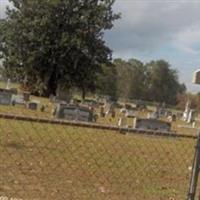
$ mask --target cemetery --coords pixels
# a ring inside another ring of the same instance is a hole
[[[91,200],[95,199],[102,200],[200,200],[200,132],[200,93],[199,87],[194,85],[200,85],[199,55],[200,51],[199,34],[199,2],[191,2],[187,0],[181,3],[177,2],[163,2],[104,0],[89,1],[79,0],[44,0],[40,1],[16,0],[0,0],[0,161],[0,200]]]
[[[149,105],[142,101],[128,101],[124,102],[122,99],[117,101],[112,101],[109,96],[94,97],[83,100],[73,97],[72,93],[67,92],[59,89],[58,96],[50,96],[49,99],[35,97],[27,91],[22,91],[17,88],[10,87],[12,81],[8,80],[5,88],[0,88],[0,110],[6,110],[5,106],[8,106],[9,113],[12,113],[12,110],[17,113],[17,110],[23,110],[23,114],[27,115],[31,114],[44,116],[51,119],[56,119],[89,122],[99,124],[114,126],[143,129],[178,132],[186,132],[190,129],[190,131],[195,133],[195,131],[199,125],[198,115],[196,111],[191,108],[191,102],[189,98],[183,111],[177,110],[172,110],[168,108],[163,104],[158,104],[155,106]],[[194,73],[193,82],[199,84],[200,73],[198,70]]]
[[[43,116],[51,119],[70,120],[79,122],[80,121],[113,126],[137,129],[167,131],[178,132],[182,133],[183,132],[187,133],[188,131],[195,134],[197,129],[200,125],[198,116],[195,110],[191,109],[191,104],[190,100],[187,101],[184,111],[171,110],[171,109],[160,106],[152,107],[139,101],[135,103],[118,101],[119,102],[113,102],[107,97],[98,99],[93,98],[82,101],[75,98],[63,95],[61,97],[51,97],[48,99],[31,96],[29,92],[25,91],[21,91],[16,88],[10,89],[7,84],[6,88],[0,88],[0,112],[6,111],[6,113],[14,114],[23,109],[23,115]]]
[[[28,149],[16,145],[22,141],[23,145],[28,138],[33,138],[35,144],[37,145],[40,153],[44,142],[48,144],[48,148],[54,148],[52,155],[55,153],[57,159],[60,152],[75,166],[80,166],[87,172],[89,164],[94,162],[91,152],[103,152],[105,147],[110,156],[102,154],[101,158],[103,162],[98,164],[98,168],[94,163],[92,170],[98,174],[99,168],[104,169],[104,160],[108,159],[110,163],[118,163],[118,166],[123,170],[123,175],[125,179],[131,182],[135,178],[134,173],[129,174],[130,169],[137,169],[138,165],[136,161],[140,163],[140,168],[144,169],[147,165],[152,167],[152,161],[160,160],[158,166],[161,166],[156,175],[162,178],[164,170],[168,176],[173,177],[173,184],[180,185],[188,183],[188,179],[180,179],[180,174],[175,175],[171,167],[166,167],[166,158],[170,158],[169,162],[173,164],[173,168],[177,169],[187,175],[185,171],[185,165],[180,165],[175,158],[180,159],[180,152],[184,154],[183,145],[189,152],[187,155],[187,164],[193,156],[192,142],[182,139],[173,139],[178,136],[183,137],[196,137],[198,127],[200,126],[200,116],[193,110],[189,98],[185,106],[185,110],[177,110],[168,108],[161,105],[154,106],[142,103],[142,107],[132,102],[124,101],[113,102],[105,98],[98,101],[98,97],[88,97],[93,100],[83,101],[76,97],[69,99],[56,97],[46,98],[34,96],[17,88],[17,94],[2,90],[0,97],[0,127],[4,126],[6,132],[5,139],[10,146],[6,147],[12,149],[16,152],[15,148],[19,148],[22,153]],[[91,185],[94,183],[84,174],[79,175],[77,171],[69,171],[74,177],[83,179],[85,183]],[[58,176],[54,177],[55,182],[64,181],[61,187],[66,188],[64,172],[67,171],[63,169],[57,172]],[[35,165],[32,158],[39,160],[42,167],[41,154],[35,150],[29,149],[34,153],[32,157],[25,158]],[[145,186],[150,193],[151,189],[148,183],[152,178],[145,176],[144,182],[138,182],[139,187]],[[181,188],[175,193],[181,200],[185,193],[185,188]],[[45,179],[38,168],[34,173],[40,180]],[[50,165],[56,168],[56,162],[52,162],[48,153],[46,160],[53,163]],[[21,136],[13,140],[9,139],[13,133]],[[117,174],[118,170],[114,164],[112,167],[112,173]],[[120,190],[122,184],[115,183],[114,187]],[[170,150],[160,151],[161,144]],[[158,183],[165,186],[165,181],[159,178]],[[54,187],[51,180],[47,180],[50,188]],[[123,164],[131,162],[130,168],[128,168]],[[155,135],[162,136],[164,139],[154,138]],[[171,139],[167,140],[168,135],[174,136]],[[19,174],[15,174],[15,178],[20,179]],[[141,137],[141,134],[147,134],[147,137]],[[119,157],[123,158],[123,161],[119,163]],[[12,162],[8,158],[5,163]],[[132,153],[137,151],[137,157]],[[82,165],[87,160],[88,165]],[[80,190],[77,194],[83,195]],[[104,176],[110,177],[110,173]],[[98,157],[97,153],[92,155]],[[131,188],[127,187],[126,192]],[[113,150],[113,146],[118,147]],[[123,151],[119,149],[123,146]],[[74,157],[70,155],[72,151]],[[111,171],[106,168],[106,172]],[[159,193],[159,189],[154,190]],[[30,191],[32,195],[36,193]],[[168,190],[166,194],[171,194]],[[149,175],[153,172],[148,171]],[[170,187],[179,187],[174,185]],[[163,137],[166,133],[167,137]],[[75,157],[80,159],[72,159]],[[154,199],[154,194],[151,198]]]

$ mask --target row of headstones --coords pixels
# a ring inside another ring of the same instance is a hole
[[[58,104],[54,114],[56,118],[68,120],[82,121],[89,122],[95,122],[95,116],[93,112],[88,108],[80,107],[75,105],[59,104]],[[132,128],[136,128],[141,129],[169,131],[171,126],[170,123],[164,122],[154,119],[145,119],[133,118],[133,123],[131,127]],[[122,128],[129,128],[127,124],[127,117],[123,117],[119,119],[118,126]]]
[[[35,110],[39,107],[38,106],[39,103],[35,101],[30,101],[30,93],[28,92],[23,92],[22,94],[18,94],[17,89],[0,89],[0,105],[13,105],[11,106],[19,105],[23,105],[30,109]]]
[[[118,122],[118,126],[122,128],[133,128],[138,129],[149,130],[166,131],[170,131],[171,127],[171,123],[166,122],[155,119],[145,119],[137,118],[133,118],[132,124],[133,125],[129,127],[128,123],[127,122],[127,118],[125,117],[121,117]]]

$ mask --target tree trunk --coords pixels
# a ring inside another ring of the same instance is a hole
[[[84,88],[82,88],[82,100],[85,100],[86,92]]]
[[[56,92],[58,87],[58,85],[55,74],[54,72],[48,82],[46,94],[46,95],[50,96],[48,95],[52,95],[56,96]]]

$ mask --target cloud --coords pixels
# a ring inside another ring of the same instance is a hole
[[[8,0],[0,0],[0,18],[5,18],[6,17],[5,10],[6,12],[6,7],[11,4],[9,2]]]
[[[170,44],[176,47],[180,50],[189,52],[194,53],[198,50],[197,46],[200,45],[199,34],[200,29],[196,27],[200,27],[200,1],[184,1],[180,0],[172,1],[167,1],[126,0],[116,0],[116,3],[114,7],[114,11],[122,13],[122,18],[115,23],[115,27],[110,31],[106,33],[106,39],[111,47],[117,52],[121,52],[122,54],[125,52],[149,52],[163,45]]]
[[[200,54],[200,0],[165,0],[161,1],[157,0],[116,0],[114,7],[114,11],[122,13],[122,18],[115,22],[114,28],[106,33],[105,37],[107,42],[115,52],[115,54],[130,55],[135,52],[139,52],[145,55],[146,54],[155,50],[164,45],[171,45],[179,50],[192,54]],[[6,6],[11,4],[6,0],[0,0],[0,18],[5,17]]]
[[[191,26],[186,29],[186,30],[181,32],[176,35],[173,42],[175,46],[176,47],[185,52],[198,55],[199,54],[200,56],[200,26]]]
[[[0,0],[0,18],[4,18],[6,15],[5,14],[7,4],[8,6],[8,1],[6,0]]]

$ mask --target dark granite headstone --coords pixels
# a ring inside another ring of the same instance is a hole
[[[10,93],[0,92],[0,104],[3,105],[11,105],[12,101],[12,94]]]

